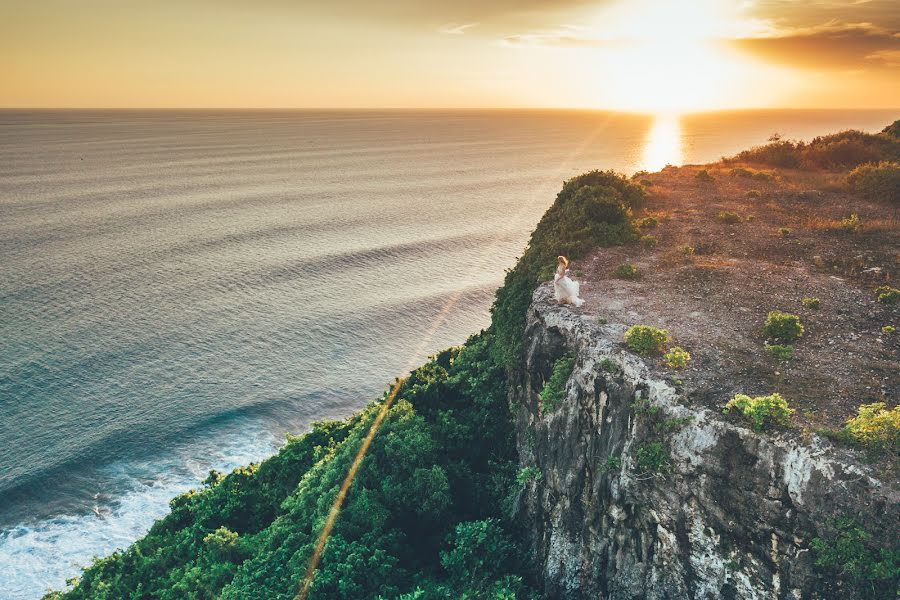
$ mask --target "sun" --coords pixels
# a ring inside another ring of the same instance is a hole
[[[597,58],[603,74],[602,95],[605,103],[619,109],[656,112],[681,112],[712,109],[740,101],[740,89],[745,88],[752,66],[746,58],[722,45],[721,40],[746,33],[752,25],[742,21],[733,12],[733,3],[721,0],[684,3],[656,0],[645,0],[615,6],[604,12],[597,27],[608,42],[597,49]]]

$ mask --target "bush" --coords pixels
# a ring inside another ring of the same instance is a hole
[[[891,124],[887,126],[880,132],[884,135],[895,138],[900,138],[900,118]]]
[[[793,345],[780,345],[774,344],[765,346],[766,350],[774,357],[779,360],[784,361],[790,360],[793,357],[794,349]]]
[[[626,263],[618,266],[615,272],[616,277],[629,280],[637,279],[639,276],[638,268],[631,264]]]
[[[895,407],[891,410],[886,409],[885,403],[880,402],[862,405],[858,409],[857,416],[850,419],[846,422],[842,432],[849,441],[864,448],[877,452],[883,452],[900,453],[900,407]]]
[[[704,182],[711,182],[715,180],[709,173],[707,169],[701,169],[695,174],[695,178],[699,181]]]
[[[834,522],[827,538],[817,537],[812,539],[811,546],[815,554],[815,565],[849,582],[855,591],[854,597],[867,598],[892,598],[896,596],[897,584],[900,579],[900,551],[896,548],[873,548],[870,541],[871,535],[850,518],[838,518]]]
[[[849,173],[847,181],[852,191],[861,196],[866,198],[885,201],[894,205],[900,204],[900,162],[882,162],[875,164],[868,164],[860,166]]]
[[[793,314],[776,311],[770,311],[768,315],[763,327],[763,334],[768,338],[783,342],[790,343],[795,341],[804,335],[805,329],[801,323],[799,316]]]
[[[791,231],[790,229],[785,227],[778,228],[778,232],[781,237],[786,237],[790,235]]]
[[[768,396],[749,397],[743,394],[736,394],[726,405],[723,412],[727,414],[734,410],[738,411],[741,415],[750,421],[755,431],[761,431],[768,426],[772,425],[781,426],[790,426],[791,416],[795,411],[789,408],[787,403],[777,392]]]
[[[728,224],[735,224],[741,222],[741,217],[737,213],[730,211],[720,211],[717,216],[717,220],[723,223]]]
[[[840,226],[843,231],[850,233],[855,233],[859,228],[860,224],[860,220],[857,214],[854,213],[847,217],[841,220]]]
[[[900,289],[894,288],[885,284],[884,286],[879,286],[875,291],[878,303],[890,305],[898,303],[900,300]]]
[[[635,226],[642,229],[656,228],[659,222],[657,218],[653,216],[645,216],[634,221]]]
[[[749,178],[753,176],[753,172],[747,169],[741,167],[738,167],[731,169],[730,174],[733,177]]]
[[[672,466],[668,449],[663,441],[654,441],[645,443],[638,447],[636,454],[636,463],[639,473],[643,474],[658,473],[665,473],[670,471]]]
[[[801,301],[803,306],[808,309],[817,310],[820,308],[821,304],[820,300],[815,297],[804,297]]]
[[[752,179],[759,181],[765,182],[769,182],[774,179],[772,175],[761,171],[752,174]]]
[[[748,198],[757,199],[761,198],[762,194],[759,190],[758,190],[753,189],[746,192],[746,195]]]
[[[662,346],[669,341],[669,335],[667,331],[650,326],[633,326],[627,330],[624,336],[624,340],[630,349],[640,355],[647,356],[658,354],[662,351]]]
[[[892,325],[886,325],[881,328],[882,333],[888,335],[892,334],[896,332],[896,328]]]
[[[681,253],[686,256],[693,256],[695,251],[694,247],[687,245],[685,245],[680,248]]]
[[[691,358],[690,354],[682,348],[678,346],[673,346],[663,357],[666,364],[669,368],[676,369],[685,369]]]
[[[658,244],[658,240],[655,236],[651,235],[643,235],[640,239],[641,243],[648,247],[654,247]]]
[[[574,368],[575,360],[571,354],[567,354],[557,359],[554,364],[550,378],[545,382],[544,386],[539,395],[541,403],[542,410],[548,412],[554,410],[562,403],[565,398],[565,390],[567,382]]]
[[[652,180],[648,179],[641,179],[639,182],[642,186],[647,187],[649,187],[653,185],[653,184]]]
[[[532,482],[536,482],[541,480],[543,476],[541,471],[535,466],[527,466],[529,467],[524,467],[519,470],[516,475],[516,483],[517,487],[522,488],[527,486]]]
[[[777,139],[768,144],[745,150],[729,160],[787,168],[795,168],[803,166],[808,168],[849,169],[865,163],[900,160],[900,139],[886,131],[879,134],[869,134],[864,132],[851,130],[817,137],[808,143]]]

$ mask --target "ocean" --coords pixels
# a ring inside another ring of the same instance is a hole
[[[288,433],[301,434],[313,421],[346,417],[376,397],[391,381],[442,348],[460,343],[488,324],[491,297],[565,179],[594,167],[624,172],[711,161],[765,141],[773,133],[801,139],[852,127],[876,132],[898,117],[897,111],[739,111],[664,117],[585,111],[34,111],[0,110],[0,599],[37,599],[50,587],[59,588],[94,557],[128,545],[168,510],[168,499],[197,485],[211,469],[226,470],[272,455]]]

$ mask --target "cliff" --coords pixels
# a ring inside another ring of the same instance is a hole
[[[548,284],[537,290],[527,316],[524,367],[510,394],[516,409],[517,446],[523,465],[540,470],[519,497],[516,517],[523,520],[547,596],[568,598],[599,597],[615,600],[645,598],[838,598],[834,581],[816,570],[810,544],[829,520],[851,517],[869,525],[875,543],[887,549],[896,543],[900,494],[848,451],[838,449],[818,435],[801,436],[797,431],[758,434],[745,425],[731,423],[718,411],[688,405],[684,393],[652,363],[623,348],[624,323],[598,325],[593,315],[578,314],[554,302]],[[554,410],[542,405],[539,395],[559,358],[570,352],[575,366],[565,386],[565,398]],[[655,470],[641,464],[641,452],[661,439],[664,449]]]

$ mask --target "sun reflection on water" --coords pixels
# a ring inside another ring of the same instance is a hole
[[[679,114],[659,114],[655,118],[645,141],[640,168],[653,172],[661,169],[668,164],[679,165],[683,162],[683,153],[681,124]]]

